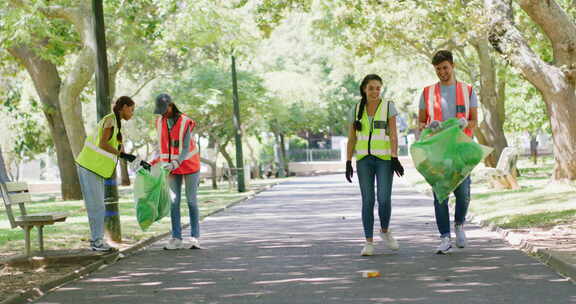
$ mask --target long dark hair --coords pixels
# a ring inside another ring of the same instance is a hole
[[[354,127],[356,131],[361,131],[362,127],[361,123],[360,121],[363,115],[363,113],[365,109],[367,101],[367,97],[365,92],[364,91],[368,83],[373,80],[377,80],[381,85],[383,82],[381,78],[381,77],[375,74],[370,74],[366,76],[365,76],[360,86],[360,92],[362,97],[361,100],[357,117],[355,121],[354,122]]]
[[[113,112],[114,112],[118,129],[117,138],[118,142],[122,143],[121,125],[121,121],[120,112],[125,104],[130,107],[135,105],[134,101],[129,97],[127,96],[120,96],[116,101],[113,108]]]
[[[172,118],[176,120],[177,120],[182,113],[177,107],[175,103],[171,103],[172,107]]]

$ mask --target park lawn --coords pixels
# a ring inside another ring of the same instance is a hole
[[[550,157],[539,158],[538,165],[534,164],[526,158],[519,159],[517,166],[521,175],[517,180],[521,188],[517,190],[496,190],[488,188],[486,181],[477,184],[473,182],[472,198],[470,207],[470,211],[480,219],[506,229],[542,227],[551,226],[572,221],[576,218],[576,187],[573,185],[551,182],[554,160]]]
[[[479,165],[472,175],[471,201],[469,209],[470,213],[478,219],[506,229],[546,227],[576,220],[576,187],[573,185],[554,183],[550,180],[553,171],[554,161],[552,157],[540,157],[536,166],[526,158],[519,159],[517,166],[521,175],[517,180],[521,188],[517,190],[497,190],[489,188],[487,182],[479,176],[483,166]],[[406,178],[413,187],[420,191],[431,195],[431,188],[416,170],[407,170]],[[454,203],[453,195],[449,203]]]
[[[57,201],[53,199],[45,199],[41,193],[33,196],[34,203],[27,205],[30,212],[67,211],[69,215],[65,222],[44,227],[45,250],[78,249],[89,247],[90,232],[86,213],[83,201]],[[168,216],[151,225],[147,231],[141,230],[136,219],[136,211],[133,199],[131,187],[122,187],[119,192],[119,209],[123,243],[130,244],[170,231],[170,217]],[[244,198],[269,185],[277,183],[278,180],[271,179],[252,181],[247,192],[241,193],[230,191],[227,184],[221,184],[219,190],[212,190],[209,185],[201,185],[198,193],[200,214],[202,218],[211,213]],[[22,229],[18,227],[12,230],[3,208],[0,212],[0,258],[24,252],[24,234]],[[189,223],[187,203],[183,200],[181,206],[182,224]],[[37,231],[33,228],[31,243],[34,251],[37,247]]]

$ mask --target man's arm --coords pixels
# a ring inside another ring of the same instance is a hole
[[[469,113],[468,125],[467,127],[473,132],[477,125],[478,116],[478,112],[477,107],[471,107]]]
[[[418,119],[418,130],[421,131],[425,128],[427,123],[427,118],[426,111],[425,109],[421,109],[419,110]]]
[[[419,105],[418,118],[417,127],[419,131],[421,131],[426,127],[427,121],[426,105],[425,103],[424,92],[422,92],[422,93],[419,100]]]

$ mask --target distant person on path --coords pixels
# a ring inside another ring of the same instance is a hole
[[[104,185],[105,179],[109,178],[114,174],[118,158],[132,162],[137,158],[133,155],[124,153],[122,143],[123,139],[121,131],[121,120],[130,120],[133,115],[135,104],[131,97],[123,96],[117,99],[113,108],[113,112],[102,118],[93,134],[86,139],[82,150],[76,159],[78,175],[84,200],[88,215],[91,233],[91,239],[90,243],[92,251],[109,251],[114,250],[103,240],[104,232],[105,208],[104,200],[105,198]],[[140,165],[149,169],[150,165],[145,162],[141,162]]]
[[[395,250],[399,248],[397,243],[388,227],[391,215],[391,196],[394,172],[401,177],[404,173],[404,169],[398,159],[398,142],[396,124],[397,111],[393,102],[381,100],[382,79],[378,75],[370,74],[365,77],[360,85],[361,102],[356,105],[353,114],[354,119],[350,125],[347,146],[346,179],[351,183],[353,175],[352,159],[355,155],[358,178],[360,185],[362,200],[362,220],[366,242],[361,252],[361,256],[372,256],[374,251],[373,237],[375,194],[375,179],[377,182],[378,213],[380,220],[380,236],[390,249]]]
[[[418,118],[420,131],[434,121],[444,121],[453,117],[460,118],[464,127],[464,132],[471,138],[477,123],[477,97],[471,85],[456,80],[454,73],[455,66],[452,53],[446,50],[441,50],[434,55],[432,60],[439,82],[424,88],[419,105],[419,114]],[[463,228],[470,200],[470,190],[471,180],[469,175],[454,191],[456,199],[455,214],[454,220],[455,224],[456,246],[460,248],[466,247],[467,243],[466,236]],[[440,235],[441,241],[436,251],[439,254],[446,254],[452,249],[448,202],[448,198],[441,204],[434,195],[435,218]]]
[[[170,171],[169,180],[170,187],[175,196],[171,208],[172,237],[164,248],[166,250],[173,250],[186,248],[195,249],[200,249],[199,210],[197,200],[197,194],[199,183],[200,157],[197,145],[192,135],[196,122],[181,112],[168,94],[159,94],[156,99],[154,114],[162,115],[156,121],[156,127],[159,139],[160,156],[151,163],[161,162],[162,166]],[[189,212],[191,231],[191,237],[189,242],[182,242],[180,207],[182,184],[184,180],[186,195]]]

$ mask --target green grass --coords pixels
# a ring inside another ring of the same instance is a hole
[[[534,191],[537,189],[534,187],[524,187],[526,188],[522,188],[515,190],[494,190],[489,192],[483,193],[473,193],[471,196],[472,199],[476,201],[477,200],[485,200],[489,201],[489,200],[493,199],[497,200],[504,195],[509,195],[515,193],[529,193]]]
[[[538,164],[533,164],[531,160],[524,158],[520,159],[517,164],[520,174],[518,181],[521,188],[517,190],[496,190],[489,188],[485,182],[473,183],[470,210],[476,216],[486,221],[497,225],[503,228],[523,228],[544,227],[568,221],[574,221],[576,213],[576,188],[566,184],[555,183],[551,180],[554,164],[553,158],[549,157],[539,158]]]
[[[567,220],[572,220],[576,214],[576,209],[569,210],[560,211],[552,212],[546,212],[534,213],[526,215],[509,215],[492,218],[492,222],[498,225],[503,228],[510,229],[515,229],[528,227],[543,226],[548,226],[558,224],[566,221]]]
[[[90,231],[83,201],[57,201],[44,199],[42,194],[32,196],[34,201],[26,206],[29,212],[42,212],[65,211],[70,214],[65,222],[44,227],[45,248],[46,250],[87,248],[90,237]],[[168,216],[151,225],[147,231],[141,231],[136,219],[136,211],[132,196],[131,187],[120,188],[119,210],[123,242],[130,244],[170,231],[170,217]],[[201,186],[198,192],[200,214],[202,218],[214,211],[227,206],[241,198],[251,195],[256,191],[270,184],[278,182],[278,180],[259,180],[252,181],[248,192],[240,193],[233,191],[229,191],[227,183],[220,185],[221,189],[213,190],[208,186]],[[0,210],[0,258],[11,255],[22,253],[24,249],[24,234],[22,229],[18,227],[11,229],[5,210]],[[181,206],[182,224],[189,223],[187,205],[183,199]],[[36,229],[32,229],[32,242],[33,249],[37,248],[37,236]]]
[[[473,173],[472,177],[471,200],[469,209],[472,214],[486,222],[493,223],[503,228],[522,228],[543,227],[576,220],[576,187],[566,184],[559,184],[551,181],[554,164],[554,158],[548,156],[539,158],[537,165],[527,158],[520,158],[517,164],[520,174],[518,181],[521,188],[517,190],[498,190],[489,188],[487,182],[482,180],[479,176]],[[420,191],[428,191],[430,187],[416,170],[412,169],[406,172],[406,177],[411,185]],[[480,172],[483,166],[479,165],[475,172]],[[455,199],[451,199],[452,204]]]

